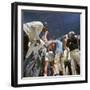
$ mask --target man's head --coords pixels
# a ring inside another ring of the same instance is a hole
[[[44,26],[42,30],[42,32],[44,32],[48,31],[48,28]]]
[[[56,47],[56,43],[52,42],[52,43],[48,45],[48,50],[51,51],[55,49]]]
[[[48,31],[48,26],[47,22],[44,22],[43,24],[44,26],[42,31],[44,32]]]
[[[68,34],[68,38],[73,38],[75,34],[75,32],[74,31],[70,31]]]

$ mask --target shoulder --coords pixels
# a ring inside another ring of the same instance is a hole
[[[22,25],[25,25],[23,26],[28,25],[30,27],[35,27],[39,26],[43,27],[44,26],[42,22],[40,21],[30,21],[32,22],[28,22]]]

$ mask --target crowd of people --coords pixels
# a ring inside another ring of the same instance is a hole
[[[23,76],[26,77],[32,77],[45,76],[49,76],[66,75],[79,75],[80,73],[80,35],[78,35],[73,31],[71,31],[61,37],[62,38],[56,39],[50,39],[49,36],[50,33],[49,32],[47,25],[46,25],[39,21],[31,21],[33,22],[26,23],[23,25],[23,29],[26,34],[27,35],[29,39],[28,46],[28,51],[27,51],[23,65]]]

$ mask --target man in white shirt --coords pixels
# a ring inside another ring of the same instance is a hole
[[[29,48],[27,52],[26,57],[26,58],[30,57],[28,56],[31,55],[32,51],[38,52],[38,49],[41,48],[44,43],[40,38],[39,36],[42,31],[44,27],[43,23],[39,21],[34,21],[30,22],[23,24],[23,29],[27,35],[29,39],[29,40],[28,46]]]

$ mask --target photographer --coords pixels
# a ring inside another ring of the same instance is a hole
[[[80,74],[80,54],[79,49],[78,45],[79,47],[78,43],[79,41],[77,37],[76,36],[75,32],[72,31],[68,33],[68,35],[67,46],[68,46],[70,50],[70,54],[72,61],[72,74],[75,75]]]

